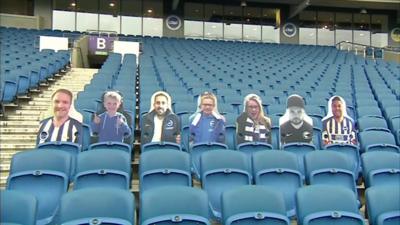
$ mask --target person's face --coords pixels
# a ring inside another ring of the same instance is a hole
[[[254,100],[252,99],[247,102],[247,112],[250,118],[254,120],[258,119],[259,117],[260,112],[260,108],[259,104]]]
[[[121,102],[116,99],[108,97],[109,98],[105,98],[104,103],[104,107],[105,107],[107,112],[112,115],[114,115],[117,111],[120,106]]]
[[[214,99],[208,98],[204,98],[201,103],[201,108],[200,108],[202,112],[208,115],[212,114],[213,110],[214,110],[215,104],[213,100]]]
[[[162,95],[160,95],[156,97],[154,102],[153,105],[154,108],[157,115],[160,116],[164,115],[166,112],[168,108],[168,101],[166,97]]]
[[[343,115],[343,103],[340,101],[333,101],[331,106],[332,108],[332,112],[335,118],[341,118]]]
[[[303,110],[302,108],[298,107],[290,107],[289,110],[289,120],[294,124],[300,124],[303,120],[304,115]]]
[[[53,101],[53,112],[55,117],[59,119],[60,119],[68,117],[68,115],[71,105],[71,100],[70,96],[64,93],[60,92],[59,92],[55,94],[52,101]]]

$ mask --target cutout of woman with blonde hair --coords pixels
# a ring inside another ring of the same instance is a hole
[[[262,100],[258,95],[254,94],[248,94],[244,99],[244,109],[242,114],[237,118],[236,123],[237,131],[236,135],[236,139],[237,145],[246,142],[265,142],[271,145],[271,120],[269,117],[265,116],[262,104]]]
[[[217,103],[217,98],[213,93],[205,92],[199,96],[198,101],[198,108],[195,114],[192,115],[190,119],[192,121],[189,128],[190,132],[190,142],[193,144],[204,142],[217,142],[225,144],[225,118],[218,112]]]

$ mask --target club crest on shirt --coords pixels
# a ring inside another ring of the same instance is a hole
[[[343,131],[347,131],[348,129],[348,127],[347,126],[343,126]]]
[[[215,121],[213,120],[211,120],[209,124],[210,128],[214,128],[215,126]]]
[[[168,120],[168,122],[166,124],[166,129],[173,129],[174,124],[173,120]]]
[[[303,138],[306,139],[311,139],[311,133],[307,131],[306,131],[304,132],[303,133]]]
[[[44,131],[42,131],[39,136],[39,137],[41,141],[45,141],[48,137],[49,136],[48,132]]]

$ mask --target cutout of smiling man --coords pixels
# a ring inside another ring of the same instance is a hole
[[[73,99],[73,95],[72,92],[66,89],[58,89],[51,96],[53,112],[53,116],[52,116],[41,121],[37,138],[37,144],[41,144],[47,142],[61,141],[70,142],[81,144],[82,126],[81,122],[77,120],[70,117],[69,115]]]
[[[171,142],[175,143],[180,144],[181,138],[180,132],[181,128],[179,117],[173,113],[171,105],[171,98],[169,94],[162,91],[158,91],[153,94],[151,98],[151,104],[149,112],[143,116],[143,120],[141,128],[141,144],[145,144],[151,142]]]
[[[280,127],[281,147],[285,144],[299,142],[312,143],[313,133],[313,125],[312,120],[306,113],[304,108],[305,104],[303,98],[300,96],[295,94],[288,97],[287,102],[287,109],[285,115],[280,118]]]

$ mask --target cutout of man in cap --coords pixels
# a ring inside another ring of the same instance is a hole
[[[149,112],[143,116],[143,120],[141,128],[141,144],[145,144],[151,142],[171,142],[175,143],[180,144],[181,138],[180,133],[181,127],[179,117],[173,113],[171,105],[171,98],[169,94],[162,91],[158,91],[153,94],[151,98],[151,104]]]
[[[324,145],[331,144],[342,144],[340,143],[349,144],[357,144],[357,137],[355,132],[355,128],[354,121],[347,113],[346,108],[346,102],[342,97],[338,96],[334,96],[329,99],[328,105],[328,114],[322,120],[323,127],[322,138]]]
[[[304,101],[302,97],[298,95],[290,95],[287,100],[287,109],[285,115],[280,118],[280,128],[281,146],[285,144],[299,142],[312,143],[313,133],[313,122],[311,118],[306,114],[305,109],[305,105]]]

